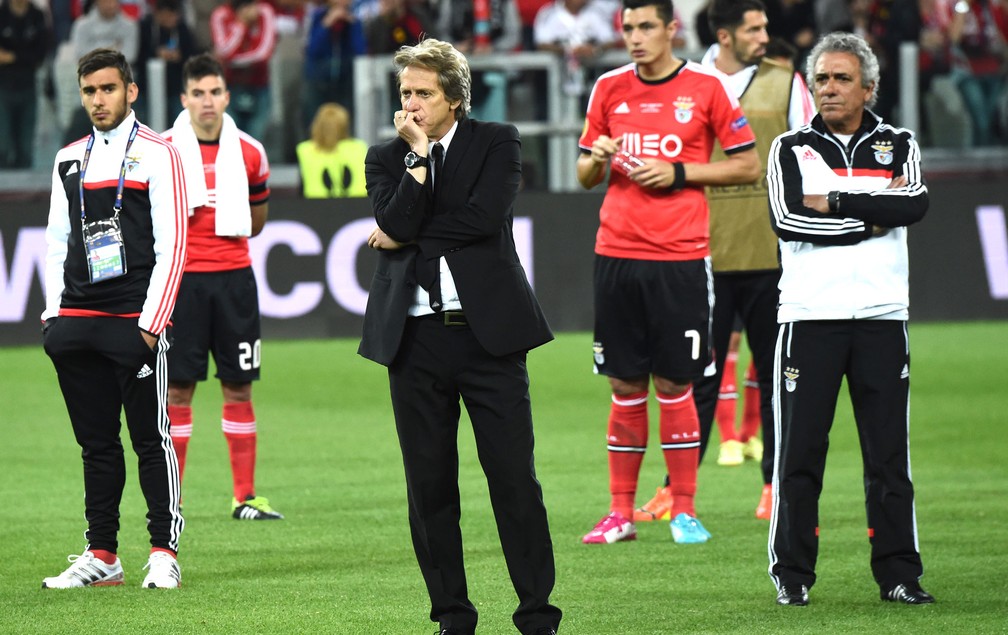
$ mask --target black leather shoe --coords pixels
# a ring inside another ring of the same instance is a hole
[[[889,589],[880,589],[880,598],[885,601],[896,602],[913,605],[922,604],[935,603],[935,598],[922,589],[917,582],[908,582],[910,583],[899,584]]]
[[[535,635],[556,635],[557,631],[550,627],[543,627],[535,631]]]
[[[807,606],[809,601],[807,586],[803,585],[782,585],[779,589],[776,599],[777,604],[781,605],[798,606]]]

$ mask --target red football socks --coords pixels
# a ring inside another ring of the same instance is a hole
[[[188,443],[191,437],[192,431],[192,410],[191,406],[178,406],[168,405],[167,409],[170,422],[170,434],[177,455],[179,467],[179,479],[181,484],[186,459]]]
[[[116,554],[107,550],[95,549],[89,549],[89,551],[99,560],[108,565],[113,565],[117,558]]]
[[[722,378],[715,414],[715,418],[722,442],[739,439],[735,429],[736,412],[738,395],[736,383],[736,375],[738,354],[730,351],[726,356]]]
[[[639,472],[646,448],[648,435],[648,413],[647,409],[648,393],[644,392],[626,396],[613,395],[610,415],[608,424],[607,443],[610,477],[611,509],[629,519],[633,517],[634,500],[638,482]]]
[[[252,402],[224,403],[222,410],[222,429],[228,444],[233,480],[234,496],[236,500],[242,501],[255,494],[254,475],[256,456],[256,422]]]
[[[743,418],[739,436],[741,441],[745,442],[758,433],[761,423],[761,406],[760,401],[761,397],[755,369],[751,362],[746,373],[744,394]]]
[[[669,483],[673,496],[672,517],[683,512],[695,517],[694,501],[696,490],[699,455],[699,421],[693,397],[692,386],[684,392],[674,396],[657,393],[660,409],[659,431],[669,477]]]

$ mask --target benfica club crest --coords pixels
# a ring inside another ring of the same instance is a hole
[[[871,146],[875,151],[874,157],[879,164],[884,165],[890,165],[893,160],[893,145],[891,141],[880,141],[875,143]]]
[[[797,385],[797,380],[799,376],[799,371],[795,368],[789,367],[784,370],[785,382],[785,387],[788,392],[794,392]]]
[[[678,97],[673,103],[675,110],[674,114],[676,121],[682,124],[688,123],[692,120],[693,114],[692,110],[696,105],[691,97]]]
[[[593,342],[593,355],[594,361],[596,365],[602,365],[605,363],[604,346],[599,342]]]

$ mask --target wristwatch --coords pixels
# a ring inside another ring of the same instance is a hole
[[[411,169],[417,167],[429,167],[429,161],[428,157],[421,156],[412,151],[411,151],[405,155],[404,162],[407,169]]]
[[[833,191],[827,192],[827,203],[829,212],[836,214],[839,212],[839,191]]]

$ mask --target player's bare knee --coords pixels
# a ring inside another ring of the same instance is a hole
[[[170,406],[191,406],[196,387],[195,382],[169,382],[167,399]]]
[[[617,396],[628,396],[648,391],[648,376],[637,378],[623,378],[609,377],[609,381],[613,394]]]
[[[252,386],[251,382],[230,382],[222,381],[221,384],[222,395],[225,403],[235,403],[252,401]]]
[[[656,391],[665,395],[674,397],[682,394],[689,390],[691,383],[689,379],[679,379],[675,378],[671,379],[658,376],[654,376],[653,381]]]

